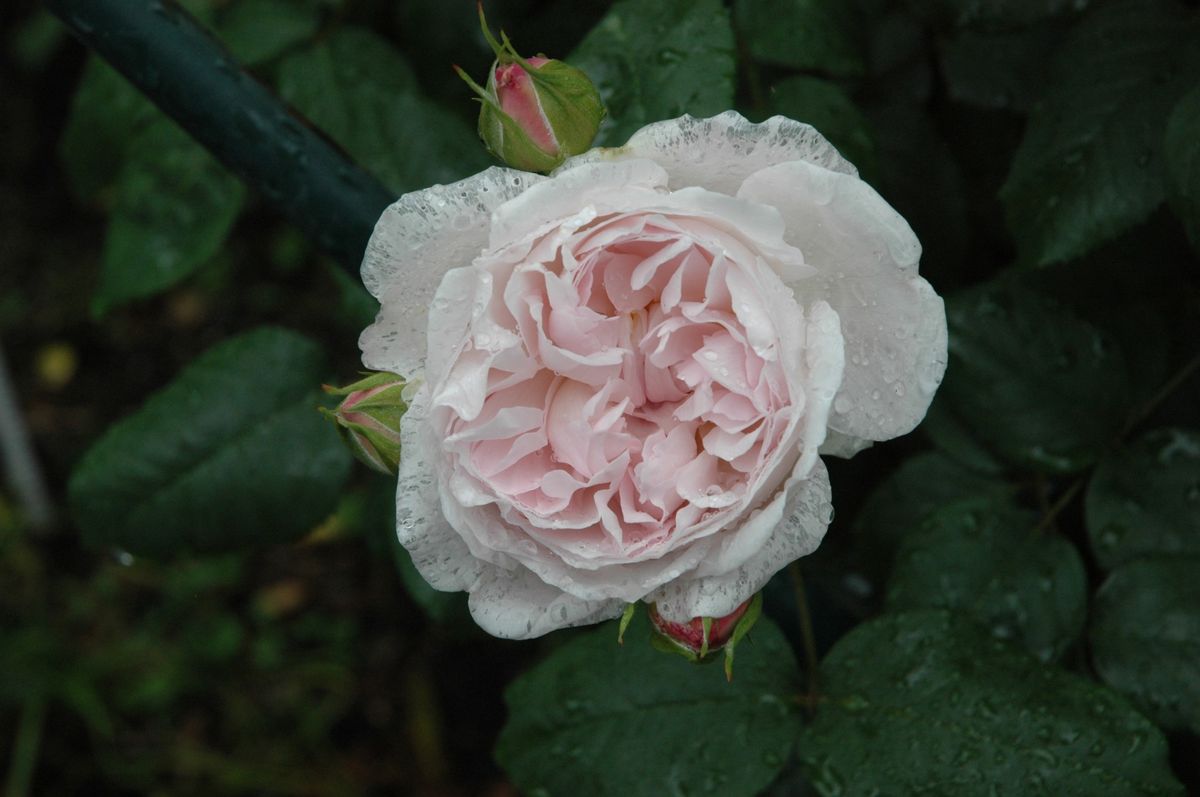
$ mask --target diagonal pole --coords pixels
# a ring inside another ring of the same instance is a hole
[[[243,179],[311,239],[350,270],[356,272],[373,226],[394,195],[287,107],[269,89],[244,70],[225,48],[172,0],[45,0],[45,4],[82,42],[102,56],[225,165]]]

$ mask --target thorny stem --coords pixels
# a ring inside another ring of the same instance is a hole
[[[814,711],[819,688],[818,671],[819,666],[809,607],[802,575],[798,561],[793,561],[788,568],[793,586],[798,614],[805,662],[806,692],[802,699],[810,718]]]
[[[1186,363],[1152,396],[1138,409],[1131,414],[1126,424],[1110,444],[1109,448],[1115,448],[1142,423],[1147,420],[1166,399],[1200,369],[1200,355],[1196,355]],[[1081,476],[1074,481],[1046,511],[1043,517],[1034,530],[1034,534],[1038,534],[1052,526],[1055,520],[1083,488],[1086,482],[1086,476]]]

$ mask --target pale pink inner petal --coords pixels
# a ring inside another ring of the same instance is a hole
[[[783,369],[769,291],[787,291],[750,245],[726,227],[686,214],[667,210],[609,214],[477,260],[496,288],[434,402],[452,410],[443,446],[462,467],[469,496],[487,495],[509,529],[511,553],[532,555],[545,546],[574,561],[619,562],[658,556],[710,528],[718,513],[743,512],[765,469],[790,439],[805,398]]]

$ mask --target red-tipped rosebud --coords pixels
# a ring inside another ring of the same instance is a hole
[[[484,33],[496,56],[485,88],[478,85],[459,67],[454,68],[479,97],[482,105],[479,120],[479,133],[489,151],[510,166],[527,171],[549,172],[569,157],[590,149],[605,111],[596,88],[582,71],[561,61],[540,56],[521,58],[503,31],[499,43],[491,34],[480,7],[480,20]]]
[[[716,651],[724,650],[726,677],[731,680],[734,652],[738,641],[748,633],[761,614],[761,594],[757,594],[723,617],[697,617],[685,622],[673,622],[661,616],[653,604],[648,604],[648,615],[656,633],[653,640],[657,647],[683,655],[693,661],[703,661]]]
[[[320,411],[335,423],[348,446],[358,458],[370,467],[383,473],[396,475],[400,456],[400,422],[406,408],[405,394],[406,382],[394,373],[378,372],[343,388],[323,387],[328,394],[345,397],[333,412],[322,407]]]

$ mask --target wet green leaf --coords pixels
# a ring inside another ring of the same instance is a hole
[[[928,517],[921,529],[903,539],[887,589],[887,608],[893,612],[914,609],[950,609],[970,618],[999,639],[1012,640],[1045,662],[1061,657],[1083,632],[1087,614],[1087,580],[1083,562],[1073,544],[1052,533],[1035,533],[1040,517],[1003,499],[970,499],[947,506]]]
[[[771,64],[797,69],[817,71],[836,76],[848,77],[861,76],[865,70],[864,53],[863,20],[858,17],[856,4],[845,0],[736,0],[734,11],[738,34],[745,39],[750,53],[755,58]]]
[[[1183,789],[1170,772],[1164,735],[1117,694],[1088,680],[1046,664],[995,639],[966,619],[940,610],[886,615],[859,626],[837,643],[821,664],[823,698],[814,721],[801,736],[799,751],[807,775],[821,795],[924,794],[963,797],[1130,797],[1134,795],[1183,795]]]
[[[1045,92],[1031,112],[1027,129],[1001,193],[1009,224],[1022,260],[1040,266],[1077,257],[1148,217],[1166,198],[1162,132],[1169,114],[1200,69],[1200,49],[1194,46],[1200,27],[1197,16],[1171,0],[1117,0],[1088,15],[1068,34],[1049,70]]]
[[[1106,456],[1091,479],[1085,503],[1086,521],[1093,552],[1102,567],[1111,568],[1141,556],[1154,555],[1200,555],[1200,430],[1171,428],[1152,431],[1129,445]]]
[[[296,107],[393,191],[400,193],[460,179],[488,166],[488,157],[474,131],[453,114],[423,96],[408,64],[388,42],[368,31],[346,27],[304,51],[289,56],[280,63],[278,85],[281,96]]]
[[[332,509],[350,467],[350,455],[340,444],[333,429],[314,409],[321,400],[317,387],[326,373],[320,347],[294,332],[265,327],[224,342],[199,357],[169,385],[151,397],[138,411],[111,427],[75,468],[69,488],[73,516],[91,542],[122,547],[134,553],[160,557],[175,553],[226,550],[294,539],[305,534]]]
[[[1071,473],[1094,463],[1120,429],[1129,409],[1129,389],[1124,355],[1110,337],[1043,294],[1021,287],[1010,280],[982,286],[949,298],[947,304],[950,362],[936,402],[940,410],[953,416],[959,428],[991,452],[1017,467],[1048,473]],[[939,426],[926,429],[941,446]]]
[[[794,696],[799,691],[796,662],[781,633],[764,617],[739,646],[733,680],[727,683],[720,665],[690,663],[652,648],[648,640],[649,625],[644,612],[638,612],[619,647],[615,621],[580,635],[553,652],[545,661],[512,683],[505,694],[510,716],[497,744],[496,756],[522,793],[552,795],[590,794],[659,797],[664,794],[717,792],[732,797],[755,794],[773,779],[788,757],[801,725]]]
[[[252,66],[268,61],[311,38],[317,31],[320,21],[319,9],[315,0],[238,0],[222,10],[218,17],[217,29],[225,44],[241,63]]]
[[[116,180],[114,205],[104,244],[100,282],[93,299],[93,311],[100,315],[116,305],[157,293],[194,273],[220,250],[242,207],[245,193],[243,184],[175,124],[160,116],[138,135]]]
[[[618,0],[566,60],[589,76],[600,92],[608,112],[597,138],[596,145],[616,146],[624,144],[632,133],[650,122],[674,118],[686,113],[703,118],[727,110],[733,106],[735,68],[733,35],[726,10],[718,0],[661,0],[651,3],[634,0]]]
[[[929,514],[951,503],[974,497],[1004,497],[1015,491],[1012,485],[973,470],[938,452],[926,452],[908,458],[871,493],[854,520],[853,531],[862,537],[859,546],[869,550],[871,557],[890,563],[895,551],[909,534],[917,532]]]
[[[1095,670],[1106,683],[1129,696],[1143,711],[1163,727],[1200,733],[1200,556],[1134,560],[1115,569],[1097,593],[1089,637]]]
[[[95,200],[98,193],[115,181],[123,166],[126,152],[138,131],[162,116],[146,98],[122,76],[98,57],[94,55],[89,57],[71,103],[70,115],[59,143],[59,153],[69,185],[78,199],[89,203]]]

